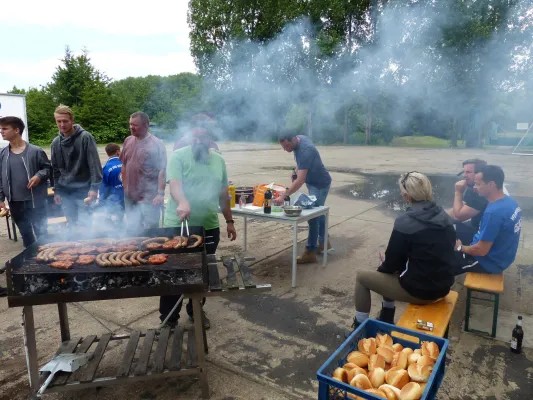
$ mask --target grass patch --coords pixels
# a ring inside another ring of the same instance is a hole
[[[405,136],[403,137],[397,137],[392,140],[390,144],[391,146],[402,147],[416,147],[439,148],[450,148],[450,141],[448,140],[435,137],[431,136]],[[458,147],[464,147],[464,141],[458,141]]]

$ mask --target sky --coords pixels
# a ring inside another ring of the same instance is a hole
[[[151,0],[147,1],[131,0],[127,1],[109,0],[73,1],[64,3],[47,0],[1,0],[2,22],[0,26],[0,41],[2,49],[0,59],[0,93],[10,90],[15,86],[19,88],[39,87],[48,83],[64,55],[65,47],[69,46],[76,55],[85,47],[88,51],[92,63],[99,71],[116,80],[130,76],[167,75],[196,71],[189,49],[189,31],[187,23],[188,0]]]

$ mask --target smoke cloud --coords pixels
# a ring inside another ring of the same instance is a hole
[[[348,135],[351,141],[364,133],[368,115],[372,115],[372,131],[380,131],[386,142],[394,135],[411,134],[405,130],[416,125],[426,135],[449,136],[449,131],[457,120],[471,124],[461,128],[466,132],[491,121],[513,129],[519,118],[532,121],[533,97],[525,95],[533,89],[533,7],[530,2],[523,0],[510,9],[497,30],[488,36],[476,31],[471,21],[465,19],[463,10],[453,7],[457,2],[440,2],[401,4],[392,4],[380,10],[378,19],[367,14],[367,21],[375,20],[375,25],[367,24],[368,31],[354,33],[352,40],[346,40],[328,56],[323,51],[329,39],[317,33],[309,20],[304,19],[288,24],[276,38],[265,45],[247,41],[229,41],[211,58],[209,71],[205,77],[205,103],[215,115],[220,128],[219,139],[243,138],[268,140],[287,128],[301,128],[317,142],[342,142],[344,118],[350,118]],[[492,6],[484,2],[464,2],[464,7],[479,7],[479,15],[489,14]],[[187,128],[179,126],[178,130],[183,133]]]

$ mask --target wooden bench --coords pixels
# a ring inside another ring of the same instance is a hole
[[[471,299],[481,300],[493,303],[493,316],[492,329],[490,335],[492,338],[496,337],[499,303],[499,296],[504,290],[504,279],[503,274],[490,274],[470,272],[466,274],[464,285],[467,289],[466,309],[465,318],[465,331],[485,334],[489,333],[469,328]],[[471,292],[479,292],[491,295],[489,299],[485,298],[473,297]]]
[[[439,337],[447,337],[449,325],[453,311],[457,303],[459,293],[451,290],[445,298],[433,303],[425,305],[419,305],[409,304],[396,325],[404,328],[413,330],[422,333]],[[433,323],[434,327],[433,331],[422,330],[416,327],[417,320],[421,320]],[[409,340],[408,336],[397,333],[393,335],[399,337],[404,337]]]

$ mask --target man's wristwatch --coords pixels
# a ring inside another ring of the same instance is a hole
[[[158,191],[158,195],[164,196],[165,195],[165,191]]]
[[[233,225],[234,221],[233,219],[230,220],[226,220],[227,225],[228,224],[232,223]]]

